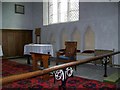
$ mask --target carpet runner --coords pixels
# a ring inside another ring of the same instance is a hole
[[[2,77],[12,75],[23,73],[27,72],[31,72],[32,71],[32,67],[27,65],[18,63],[13,61],[7,60],[2,60]]]
[[[36,76],[38,77],[29,78],[31,79],[26,79],[22,80],[7,84],[7,85],[2,86],[2,90],[15,89],[23,90],[23,89],[27,90],[25,89],[29,90],[37,88],[37,90],[39,89],[40,90],[44,90],[45,88],[45,90],[49,89],[54,90],[58,90],[62,83],[60,82],[62,81],[55,81],[55,84],[54,82],[54,78],[51,78],[47,81],[43,81],[41,78],[41,76]],[[115,84],[111,84],[107,83],[94,80],[86,79],[81,77],[75,76],[74,77],[70,77],[67,81],[66,86],[66,90],[70,89],[71,90],[79,90],[84,88],[86,90],[94,90],[92,89],[99,90],[116,90],[116,86]],[[3,67],[2,72],[3,72],[2,75],[4,77],[9,75],[18,74],[25,72],[30,72],[32,71],[32,67],[27,65],[20,64],[12,61],[7,60],[2,62],[2,69]]]

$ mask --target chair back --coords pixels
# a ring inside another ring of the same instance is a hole
[[[73,41],[66,41],[65,44],[65,48],[66,46],[65,51],[65,56],[70,57],[75,57],[76,55],[77,46],[77,42]]]

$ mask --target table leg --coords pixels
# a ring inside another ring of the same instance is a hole
[[[48,68],[48,62],[49,56],[42,56],[43,67],[46,68]]]
[[[33,71],[34,70],[39,70],[38,67],[37,60],[36,59],[32,60]]]
[[[30,57],[32,56],[28,55],[25,55],[25,56],[27,60],[27,64],[31,64],[30,61]]]
[[[42,56],[43,67],[46,68],[48,68],[48,62],[49,56]],[[44,80],[50,79],[49,78],[49,74],[44,74],[46,75],[43,75]]]
[[[28,56],[27,63],[28,64],[30,64],[30,56]]]

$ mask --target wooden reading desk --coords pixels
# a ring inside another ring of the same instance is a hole
[[[42,61],[42,64],[44,69],[47,68],[48,68],[48,61],[51,56],[53,56],[53,48],[52,44],[26,44],[24,47],[24,55],[27,55],[28,56],[27,63],[30,64],[30,59],[29,58],[31,55],[32,59],[32,66],[34,71],[36,70],[40,70],[39,69],[38,66],[39,68],[38,61]],[[43,77],[44,79],[48,79],[49,78],[49,74],[45,74],[47,75],[43,75]]]
[[[36,62],[41,61],[43,62],[43,66],[44,68],[48,68],[48,59],[49,59],[51,55],[49,54],[45,54],[39,53],[29,52],[31,53],[32,61],[33,70],[39,70],[38,65],[38,63]]]

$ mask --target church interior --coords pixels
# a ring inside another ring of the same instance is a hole
[[[13,89],[44,89],[54,89],[61,90],[72,89],[77,90],[85,88],[89,90],[93,89],[104,90],[115,90],[120,89],[120,33],[119,26],[120,16],[119,18],[120,10],[120,2],[79,2],[79,0],[50,0],[52,1],[30,2],[0,2],[0,63],[0,77],[0,82],[2,90]]]

